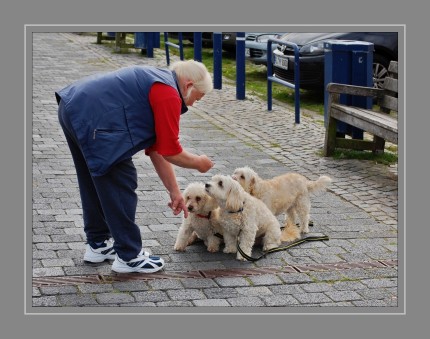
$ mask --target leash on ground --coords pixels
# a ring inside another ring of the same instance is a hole
[[[242,256],[247,260],[253,262],[259,260],[264,257],[268,254],[280,251],[283,251],[306,242],[319,241],[325,241],[330,239],[327,235],[322,235],[320,236],[308,236],[304,238],[294,241],[284,246],[280,246],[269,250],[264,252],[261,256],[257,257],[253,257],[249,256],[243,252],[239,245],[239,240],[237,243],[237,249]]]
[[[239,245],[239,236],[238,234],[237,249],[239,252],[246,260],[254,262],[255,261],[259,260],[264,257],[268,254],[280,251],[283,251],[306,242],[319,241],[326,241],[330,239],[327,235],[315,236],[308,236],[301,239],[299,239],[288,244],[284,246],[280,246],[275,248],[273,248],[267,251],[263,252],[263,254],[258,257],[253,257],[249,256],[243,252]],[[214,235],[221,239],[223,239],[222,235],[218,233]],[[312,220],[309,221],[309,226],[314,226],[314,224]],[[285,227],[281,227],[282,230]]]

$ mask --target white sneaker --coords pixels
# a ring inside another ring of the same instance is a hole
[[[93,263],[100,263],[106,260],[114,260],[115,258],[116,253],[114,249],[113,248],[113,243],[107,240],[102,244],[102,245],[96,248],[94,248],[89,244],[86,245],[86,251],[84,255],[84,261],[90,262]]]
[[[147,273],[153,273],[158,271],[164,267],[164,261],[161,257],[149,255],[149,253],[142,250],[136,258],[126,262],[120,259],[117,254],[112,266],[112,270],[119,273],[128,273],[132,272]]]

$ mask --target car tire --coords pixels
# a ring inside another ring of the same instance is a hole
[[[378,54],[374,54],[373,59],[373,83],[375,88],[382,88],[384,81],[385,78],[388,72],[389,61],[385,56]]]

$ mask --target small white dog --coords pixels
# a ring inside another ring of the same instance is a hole
[[[224,243],[225,243],[224,253],[237,253],[237,259],[242,260],[246,260],[237,250],[237,241],[242,250],[246,255],[251,256],[252,249],[255,242],[256,237],[263,236],[262,243],[264,252],[265,251],[279,246],[281,242],[280,238],[281,234],[280,224],[275,216],[274,216],[263,202],[253,197],[242,189],[239,183],[229,176],[219,175],[215,175],[205,186],[207,193],[215,199],[220,207],[219,221],[223,230]]]
[[[209,252],[215,252],[219,251],[219,247],[223,239],[215,234],[222,235],[222,229],[218,222],[219,216],[219,207],[215,199],[214,199],[207,194],[204,183],[199,183],[195,182],[188,185],[183,193],[187,209],[190,212],[187,218],[183,218],[182,224],[179,229],[175,244],[174,249],[178,251],[185,251],[186,247],[194,242],[198,238],[203,240]]]
[[[253,196],[263,201],[275,216],[286,213],[286,224],[281,237],[281,241],[292,241],[300,237],[300,232],[305,233],[309,232],[309,223],[311,202],[310,201],[310,193],[320,191],[330,184],[332,180],[327,176],[320,176],[318,180],[314,181],[310,181],[302,175],[297,173],[288,173],[266,180],[262,179],[254,170],[249,167],[242,167],[235,170],[232,176],[234,180],[237,180],[244,189]],[[296,217],[297,215],[299,220],[300,230],[295,226]]]

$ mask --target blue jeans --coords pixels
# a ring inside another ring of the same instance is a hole
[[[89,170],[66,113],[62,102],[59,104],[58,117],[72,156],[76,170],[83,212],[84,230],[88,242],[100,242],[112,237],[114,241],[114,248],[120,258],[126,261],[133,259],[138,255],[142,248],[142,241],[139,228],[135,222],[135,218],[137,203],[137,196],[135,191],[137,187],[137,172],[131,158],[125,160],[113,166],[107,174],[100,176],[92,176]]]

